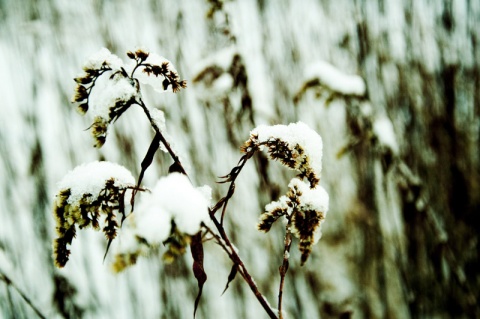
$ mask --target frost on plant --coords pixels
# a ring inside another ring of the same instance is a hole
[[[54,201],[54,215],[56,222],[57,237],[54,241],[54,256],[55,264],[59,267],[64,267],[69,258],[70,250],[66,247],[71,244],[76,232],[76,225],[81,229],[90,226],[97,230],[102,230],[108,240],[116,238],[118,225],[116,213],[125,214],[124,203],[126,190],[135,185],[135,180],[129,171],[120,165],[108,162],[92,162],[92,163],[80,165],[66,175],[58,185],[59,190]]]
[[[191,237],[198,233],[202,224],[208,224],[209,218],[208,210],[210,199],[208,195],[211,191],[209,187],[195,188],[184,174],[173,173],[160,179],[149,194],[144,194],[135,212],[127,218],[122,229],[119,248],[113,266],[115,271],[120,271],[136,262],[137,257],[148,252],[151,248],[155,248],[162,244],[167,245],[167,250],[164,254],[164,258],[167,262],[184,253],[186,247],[190,242]]]

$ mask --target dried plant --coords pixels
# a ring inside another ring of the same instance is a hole
[[[107,162],[95,162],[77,167],[59,183],[59,190],[54,203],[54,213],[58,237],[54,241],[54,260],[57,267],[64,267],[68,261],[70,253],[69,248],[78,228],[92,227],[103,232],[109,244],[118,236],[120,241],[113,259],[112,270],[119,272],[132,265],[142,256],[165,245],[163,260],[168,263],[185,253],[189,245],[193,260],[192,270],[198,283],[199,292],[194,304],[194,317],[207,276],[203,267],[204,255],[203,245],[205,238],[211,238],[223,249],[233,263],[227,282],[225,291],[238,273],[244,279],[270,318],[283,318],[282,301],[285,278],[288,269],[289,252],[293,237],[297,237],[302,265],[307,261],[313,246],[321,237],[320,227],[328,211],[328,193],[319,185],[322,166],[322,141],[319,135],[302,122],[287,125],[259,126],[251,131],[250,137],[241,148],[243,155],[236,166],[227,175],[223,176],[221,182],[230,184],[226,195],[215,203],[211,204],[211,190],[209,186],[193,187],[181,162],[167,141],[163,114],[159,110],[151,109],[143,102],[141,91],[143,83],[151,85],[157,90],[176,93],[186,87],[186,81],[181,80],[172,63],[160,56],[142,49],[126,52],[132,63],[125,64],[105,48],[85,62],[83,75],[75,79],[77,85],[73,99],[82,114],[91,113],[93,122],[90,128],[97,148],[105,143],[109,127],[132,106],[136,105],[141,107],[155,132],[152,142],[141,164],[141,172],[136,182],[129,171],[119,165]],[[226,232],[223,223],[229,201],[235,193],[236,179],[250,158],[263,149],[267,150],[270,158],[297,172],[298,176],[289,182],[287,194],[267,205],[259,220],[258,229],[267,233],[279,218],[285,221],[285,241],[284,256],[280,271],[280,284],[277,310],[272,308],[261,293]],[[155,154],[159,147],[167,151],[173,160],[169,175],[160,178],[152,190],[141,186],[144,174],[152,163]],[[134,205],[139,191],[142,192],[138,205]]]

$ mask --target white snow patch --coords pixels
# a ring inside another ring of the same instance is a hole
[[[305,73],[307,80],[317,79],[325,86],[331,90],[346,95],[364,96],[366,91],[366,86],[364,80],[359,76],[346,74],[327,62],[323,61],[319,61],[308,67]]]
[[[135,185],[135,180],[130,171],[124,167],[118,164],[105,161],[96,161],[89,163],[80,165],[76,167],[71,171],[65,175],[61,181],[57,185],[59,191],[62,190],[70,189],[70,195],[67,201],[70,205],[75,205],[83,198],[84,194],[91,194],[91,201],[97,199],[100,192],[105,186],[107,180],[114,179],[114,186],[122,188]]]
[[[119,75],[113,77],[113,79],[101,82],[100,87],[95,87],[90,96],[90,107],[89,112],[93,118],[99,116],[105,119],[109,119],[110,108],[114,107],[117,102],[127,102],[132,98],[137,96],[138,92],[134,82],[130,79]]]
[[[297,178],[293,178],[290,182],[288,186],[291,189],[295,188],[302,194],[299,196],[300,202],[300,206],[304,210],[314,210],[318,212],[321,212],[325,215],[322,217],[325,217],[329,207],[329,195],[323,187],[319,185],[314,188],[310,188],[310,184],[303,181]]]
[[[97,52],[89,57],[84,63],[83,68],[86,69],[101,69],[104,64],[110,67],[114,71],[118,71],[123,67],[123,63],[121,59],[117,56],[113,54],[106,48],[102,48]]]
[[[385,116],[383,116],[376,119],[373,124],[373,130],[379,141],[382,145],[386,146],[391,149],[394,154],[398,154],[399,148],[396,138],[394,130],[393,125],[389,118]]]
[[[320,135],[302,122],[298,122],[296,123],[292,123],[288,125],[275,125],[273,126],[261,125],[250,132],[250,136],[257,136],[258,141],[261,143],[266,142],[271,139],[279,139],[287,143],[292,150],[297,144],[301,146],[309,159],[309,164],[319,177],[322,170],[323,143]],[[304,157],[300,156],[295,159],[298,161],[297,165],[300,166]]]
[[[150,110],[150,114],[154,122],[161,131],[166,131],[166,124],[165,115],[163,111],[159,109],[155,108],[153,108]]]
[[[209,222],[209,217],[208,208],[209,202],[205,196],[206,189],[199,190],[193,187],[189,180],[185,175],[178,173],[173,173],[160,179],[150,194],[145,194],[135,212],[135,221],[138,234],[146,239],[151,238],[154,242],[159,243],[167,239],[170,232],[171,219],[173,219],[179,231],[192,235],[199,231],[201,222]]]

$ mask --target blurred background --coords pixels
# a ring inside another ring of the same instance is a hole
[[[103,148],[95,150],[89,130],[91,119],[79,115],[70,100],[85,58],[105,47],[126,61],[126,52],[142,45],[172,61],[189,87],[176,95],[144,89],[143,94],[148,105],[164,110],[168,133],[195,185],[211,185],[215,201],[226,194],[228,185],[215,183],[235,166],[241,155],[239,148],[258,124],[285,124],[302,121],[321,134],[324,144],[324,160],[321,184],[330,194],[330,209],[323,227],[323,236],[302,268],[295,240],[284,293],[285,310],[291,318],[480,318],[479,222],[480,204],[480,2],[467,0],[289,1],[242,0],[233,1],[128,1],[0,0],[0,318],[37,318],[39,313],[48,318],[191,318],[197,290],[189,255],[168,265],[157,255],[139,260],[137,265],[117,275],[111,273],[108,259],[103,263],[106,240],[101,232],[80,231],[73,243],[71,259],[64,269],[55,269],[52,260],[52,241],[56,233],[51,210],[58,180],[77,165],[94,160],[108,160],[126,166],[136,177],[153,134],[140,109],[133,107],[114,125]],[[276,304],[283,247],[283,230],[279,223],[267,235],[257,231],[255,225],[265,205],[285,193],[293,172],[259,154],[248,163],[236,183],[236,192],[228,207],[226,229],[260,288],[272,305]],[[232,264],[215,243],[205,243],[205,266],[208,277],[196,318],[268,318],[240,276],[221,297]],[[341,83],[360,75],[366,85],[366,91],[352,92],[340,89],[325,77],[325,62],[334,67]],[[151,186],[167,172],[172,160],[160,153],[144,178],[144,185]]]

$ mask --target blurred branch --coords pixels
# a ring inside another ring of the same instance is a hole
[[[39,317],[43,319],[44,319],[48,318],[44,315],[42,313],[32,302],[30,298],[20,289],[18,287],[1,269],[0,272],[0,279],[4,281],[5,282],[7,286],[12,287],[22,298],[38,316]]]

